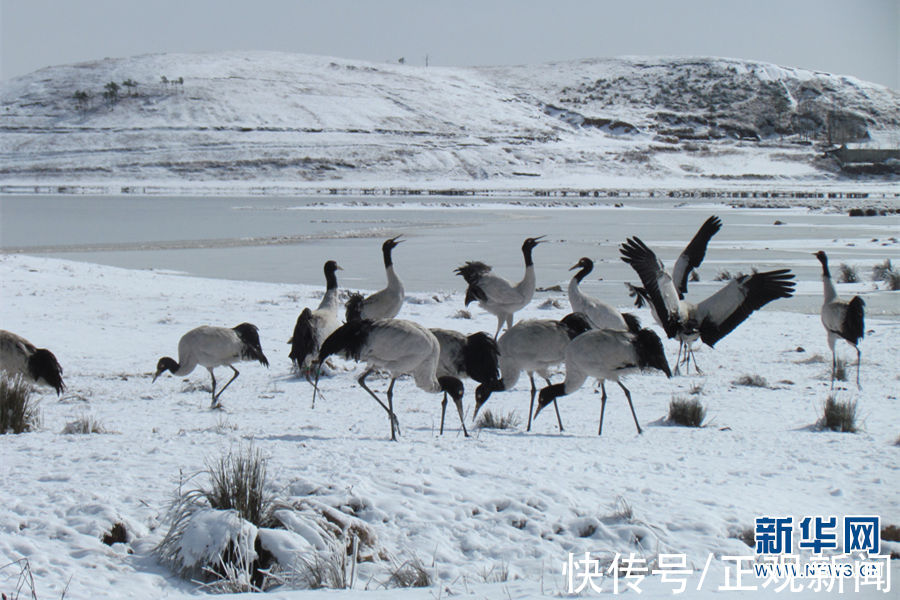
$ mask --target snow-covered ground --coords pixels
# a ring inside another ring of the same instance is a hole
[[[406,379],[397,383],[394,400],[404,435],[391,444],[385,414],[355,382],[360,367],[339,361],[337,373],[320,381],[322,396],[311,409],[312,386],[290,372],[287,341],[299,311],[320,298],[320,287],[204,279],[19,255],[0,256],[1,326],[53,351],[64,367],[68,390],[60,400],[45,390],[40,392],[43,425],[38,432],[0,436],[0,566],[27,556],[40,598],[113,598],[195,597],[197,586],[176,577],[151,553],[166,531],[166,510],[183,479],[204,469],[207,461],[251,442],[266,455],[272,492],[284,499],[314,501],[337,508],[350,506],[372,532],[381,558],[362,564],[355,591],[273,592],[276,598],[515,598],[565,595],[564,562],[587,551],[606,561],[616,553],[652,559],[660,553],[685,554],[693,571],[687,597],[722,597],[728,565],[721,555],[753,556],[753,549],[733,537],[760,516],[880,515],[884,523],[900,524],[898,441],[900,417],[900,322],[870,317],[863,343],[862,391],[843,383],[838,398],[858,401],[863,430],[857,435],[814,431],[829,389],[830,356],[818,315],[779,312],[777,302],[752,317],[713,349],[698,347],[697,356],[705,374],[667,378],[657,372],[627,378],[645,434],[637,436],[623,394],[612,385],[602,438],[596,435],[600,399],[589,386],[559,401],[566,432],[559,434],[551,410],[540,415],[532,432],[470,429],[474,436],[465,440],[451,407],[444,436],[437,436],[441,397],[420,392]],[[201,369],[184,378],[165,376],[150,384],[158,357],[176,354],[179,336],[199,324],[233,326],[246,320],[258,325],[271,368],[248,362],[223,397],[224,410],[209,410],[208,375]],[[399,315],[431,327],[493,331],[495,319],[472,305],[472,320],[455,318],[463,297],[418,293],[410,296]],[[429,588],[405,591],[383,589],[393,562],[417,557],[437,581]],[[670,400],[692,396],[691,389],[709,410],[707,427],[691,429],[664,424]],[[528,398],[528,378],[522,378],[514,391],[495,394],[486,406],[503,414],[514,410],[525,423]],[[87,414],[110,433],[83,435],[62,434],[65,425]],[[563,309],[541,309],[542,294],[520,316],[559,319],[569,306],[563,294],[553,293]],[[644,597],[669,597],[673,587],[654,575],[641,583]],[[105,546],[100,539],[117,521],[126,525],[129,543]],[[0,591],[11,593],[20,572],[17,565],[0,568]],[[734,384],[742,375],[759,375],[769,383],[764,389]],[[710,554],[715,554],[701,592],[691,592]],[[466,418],[471,419],[473,386],[467,381]],[[382,393],[387,381],[372,376],[369,384]],[[678,346],[666,340],[670,364]],[[773,586],[747,595],[776,595]],[[644,309],[637,314],[650,326],[652,319]],[[810,590],[789,597],[821,597]],[[853,350],[844,344],[839,351],[849,359]],[[900,569],[891,569],[896,590]],[[867,588],[869,596],[889,597]]]

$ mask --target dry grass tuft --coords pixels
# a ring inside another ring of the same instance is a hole
[[[706,416],[706,409],[698,399],[694,398],[689,399],[677,397],[670,402],[667,420],[672,423],[688,427],[701,427]]]
[[[857,410],[857,401],[843,401],[837,400],[835,395],[832,394],[828,396],[823,408],[823,414],[817,424],[820,429],[841,432],[856,433],[858,430],[856,422]]]
[[[489,409],[484,409],[475,426],[481,429],[501,429],[499,430],[515,429],[521,424],[521,420],[515,412],[511,411],[505,415],[496,415]]]
[[[754,375],[746,374],[733,381],[733,385],[738,385],[750,387],[767,388],[769,387],[766,379],[760,375],[752,374]]]
[[[41,422],[38,401],[33,398],[33,386],[19,376],[11,377],[4,373],[0,377],[0,434],[12,433],[17,434],[35,430],[39,428]]]

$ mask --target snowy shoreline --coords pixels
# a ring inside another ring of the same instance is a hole
[[[862,346],[862,392],[846,384],[839,397],[858,401],[863,425],[860,434],[818,432],[813,429],[828,391],[829,352],[818,316],[781,312],[777,305],[753,315],[714,349],[697,349],[704,376],[636,375],[627,379],[645,433],[638,437],[620,390],[611,390],[602,439],[597,437],[598,398],[588,386],[559,402],[567,432],[557,433],[555,419],[543,414],[533,432],[480,430],[464,440],[451,416],[444,437],[437,436],[441,399],[400,380],[396,400],[404,434],[398,444],[389,443],[383,413],[354,382],[360,367],[342,362],[336,374],[320,383],[325,398],[310,410],[311,386],[290,373],[286,342],[300,309],[318,302],[320,287],[206,279],[20,255],[0,256],[2,326],[54,351],[64,368],[69,391],[60,399],[40,391],[43,426],[33,433],[0,436],[3,485],[0,495],[0,564],[28,556],[41,596],[57,597],[68,584],[67,598],[122,597],[196,597],[197,586],[173,576],[150,551],[166,532],[165,513],[182,477],[204,469],[204,461],[252,441],[268,458],[272,490],[282,497],[310,499],[338,508],[350,502],[377,536],[378,547],[398,559],[420,558],[440,583],[418,590],[382,589],[388,561],[367,562],[355,592],[276,590],[271,598],[359,597],[367,579],[370,598],[404,597],[422,600],[446,593],[482,598],[531,598],[565,593],[561,569],[569,552],[636,553],[649,559],[659,552],[684,553],[698,574],[710,552],[716,555],[702,596],[713,596],[728,567],[721,555],[753,555],[753,550],[731,536],[763,515],[881,514],[884,524],[896,523],[900,508],[896,492],[899,408],[896,395],[900,361],[897,321],[871,317]],[[224,411],[209,411],[208,375],[200,369],[185,378],[165,377],[149,383],[157,357],[175,352],[179,335],[201,323],[231,326],[245,320],[257,324],[271,369],[248,363],[223,397]],[[468,331],[493,330],[494,318],[473,306],[471,320],[456,318],[462,295],[411,294],[400,315],[428,326]],[[668,426],[664,420],[670,400],[699,388],[697,396],[709,410],[710,423],[700,430]],[[493,396],[486,408],[522,416],[528,401],[527,377],[513,391]],[[88,414],[113,433],[75,436],[60,433],[66,424]],[[127,525],[128,542],[109,547],[99,540],[115,521]],[[559,292],[560,310],[528,306],[522,318],[560,318],[569,304]],[[643,582],[644,597],[671,597],[671,589],[654,576]],[[768,382],[763,388],[735,384],[742,375],[758,375]],[[489,570],[508,569],[508,581],[485,583]],[[465,410],[471,420],[473,383],[466,381]],[[0,569],[0,588],[6,588],[18,573]],[[664,344],[671,363],[678,345],[669,339]],[[633,512],[631,519],[620,516],[623,501]],[[387,381],[372,378],[370,383],[381,392]],[[746,595],[777,595],[772,587]],[[818,598],[824,594],[808,591],[795,597]],[[652,328],[649,312],[637,313]],[[894,583],[900,571],[893,560]]]

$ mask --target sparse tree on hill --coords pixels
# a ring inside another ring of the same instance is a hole
[[[77,108],[84,114],[89,107],[90,103],[91,95],[87,91],[81,90],[77,90],[73,95],[73,99],[75,100]]]
[[[129,78],[129,79],[123,81],[122,85],[129,89],[129,95],[134,96],[136,93],[136,89],[138,86],[137,82]]]
[[[116,82],[112,81],[103,86],[105,90],[103,96],[107,103],[111,105],[115,104],[119,98],[119,91],[120,87]]]

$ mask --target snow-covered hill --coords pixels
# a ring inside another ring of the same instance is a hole
[[[815,141],[867,141],[894,147],[900,137],[900,92],[851,78],[738,60],[711,58],[622,58],[497,68],[427,68],[273,52],[232,52],[214,54],[150,55],[47,68],[0,84],[0,176],[7,183],[292,182],[351,184],[478,184],[490,188],[550,185],[598,186],[630,180],[724,182],[735,180],[823,181],[843,178],[833,159],[824,159]],[[118,99],[103,98],[106,84],[118,84]]]

